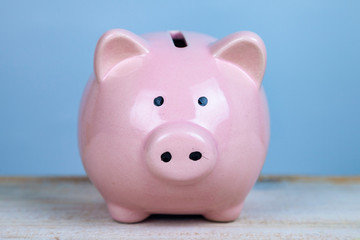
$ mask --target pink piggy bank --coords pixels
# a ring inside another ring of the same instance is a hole
[[[269,141],[269,116],[266,99],[262,85],[266,62],[266,52],[263,42],[256,34],[249,32],[240,32],[232,34],[220,40],[199,33],[174,31],[154,33],[139,36],[125,30],[116,29],[106,32],[100,39],[96,48],[94,62],[94,74],[90,79],[84,93],[80,110],[79,123],[79,144],[82,160],[88,176],[105,200],[112,218],[118,222],[132,223],[144,220],[151,214],[199,214],[209,220],[222,222],[233,221],[239,217],[245,199],[258,177],[264,163]]]

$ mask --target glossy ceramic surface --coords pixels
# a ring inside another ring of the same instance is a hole
[[[114,219],[121,222],[140,222],[153,213],[166,214],[200,214],[209,220],[220,221],[233,221],[239,216],[245,198],[255,182],[264,163],[269,141],[269,117],[265,95],[261,85],[266,63],[266,54],[263,42],[256,34],[249,32],[235,33],[220,40],[201,34],[190,32],[166,32],[154,33],[138,36],[126,30],[116,29],[104,34],[99,41],[95,51],[94,74],[90,79],[83,95],[79,119],[79,143],[81,156],[88,176],[103,196]]]

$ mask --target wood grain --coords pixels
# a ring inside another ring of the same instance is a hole
[[[0,239],[356,239],[360,239],[360,177],[269,177],[264,177],[256,184],[246,200],[243,212],[237,221],[230,223],[217,223],[209,222],[198,216],[174,216],[158,215],[152,216],[144,222],[136,224],[123,224],[115,222],[110,218],[102,198],[86,177],[61,177],[41,178],[19,177],[0,177]]]

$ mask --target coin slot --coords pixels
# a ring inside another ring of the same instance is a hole
[[[171,37],[175,46],[179,48],[183,48],[187,47],[187,43],[183,34],[179,31],[174,31],[170,32]]]

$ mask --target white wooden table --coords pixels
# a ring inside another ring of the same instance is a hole
[[[198,216],[172,216],[160,215],[152,216],[144,222],[136,224],[123,224],[115,222],[110,218],[105,205],[100,195],[85,177],[69,178],[38,178],[0,177],[0,239],[356,239],[360,239],[360,177],[338,178],[280,177],[262,177],[255,186],[246,200],[242,214],[237,221],[230,223],[217,223],[209,222]]]

